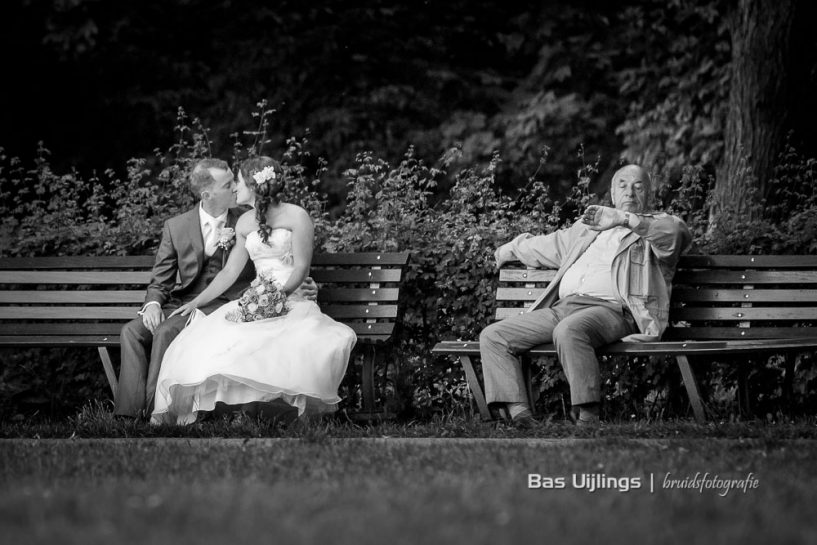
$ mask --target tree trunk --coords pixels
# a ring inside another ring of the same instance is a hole
[[[783,143],[788,119],[787,86],[791,30],[794,17],[796,0],[736,0],[729,16],[728,23],[731,34],[732,54],[729,105],[725,127],[723,160],[718,170],[715,189],[717,213],[729,209],[756,218],[760,211],[759,206],[768,195],[768,182],[773,174],[774,161]]]

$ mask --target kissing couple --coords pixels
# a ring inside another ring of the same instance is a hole
[[[121,337],[121,368],[114,413],[119,418],[134,418],[151,413],[151,423],[189,424],[197,420],[198,412],[214,410],[217,402],[233,405],[279,400],[297,409],[299,416],[333,411],[340,400],[337,393],[356,340],[355,331],[323,314],[316,303],[317,287],[309,275],[314,241],[314,226],[309,214],[300,206],[285,202],[286,174],[277,161],[261,155],[242,161],[235,176],[226,161],[205,158],[194,165],[189,178],[190,189],[200,200],[193,209],[165,221],[144,303],[137,317],[123,326]]]

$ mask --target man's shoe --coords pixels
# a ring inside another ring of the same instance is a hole
[[[515,417],[511,419],[511,425],[516,428],[522,430],[528,430],[534,428],[538,425],[537,421],[530,410],[526,410],[519,414]]]
[[[597,429],[600,425],[600,420],[598,416],[594,415],[580,415],[576,420],[576,426],[580,428],[587,429]]]
[[[577,405],[572,406],[569,416],[576,426],[591,429],[596,428],[600,425],[599,410],[599,405],[595,403],[591,404]]]

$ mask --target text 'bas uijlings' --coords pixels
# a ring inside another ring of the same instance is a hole
[[[604,474],[590,474],[582,473],[580,474],[573,474],[569,482],[573,489],[583,489],[589,492],[594,492],[598,490],[616,490],[620,492],[628,492],[629,490],[638,489],[642,487],[641,477],[618,477],[608,476]],[[565,489],[568,485],[568,477],[550,477],[538,474],[528,474],[528,488],[555,489]]]

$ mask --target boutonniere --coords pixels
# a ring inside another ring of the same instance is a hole
[[[220,230],[219,235],[217,246],[225,251],[229,251],[235,242],[235,233],[234,229],[229,227],[225,227]]]

